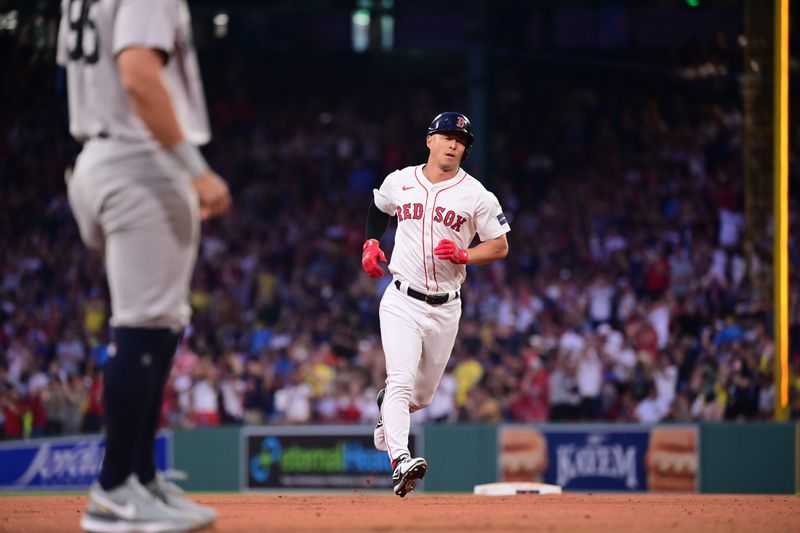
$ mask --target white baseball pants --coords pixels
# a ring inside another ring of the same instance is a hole
[[[387,371],[386,392],[382,408],[382,414],[389,455],[392,460],[403,455],[409,454],[408,443],[410,424],[410,413],[428,406],[431,401],[448,362],[455,341],[461,314],[461,299],[455,299],[441,305],[434,306],[411,297],[397,288],[393,281],[385,290],[379,309],[380,326]],[[408,286],[403,282],[402,289]]]

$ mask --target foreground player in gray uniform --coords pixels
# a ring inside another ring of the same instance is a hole
[[[98,481],[90,489],[88,507],[80,522],[86,531],[183,531],[210,525],[216,518],[216,511],[188,500],[179,488],[155,471],[154,440],[159,418],[163,391],[179,336],[189,320],[189,285],[197,254],[200,219],[216,216],[228,209],[231,200],[226,183],[209,168],[197,147],[211,139],[201,80],[191,37],[189,12],[184,0],[62,0],[62,17],[59,28],[58,62],[67,69],[70,131],[84,145],[68,184],[69,200],[84,243],[104,256],[110,291],[116,351],[105,366],[104,402],[107,419],[106,453]]]
[[[462,113],[446,112],[435,117],[429,126],[426,139],[429,155],[427,164],[403,168],[388,175],[379,189],[374,190],[374,199],[368,211],[361,266],[371,278],[380,278],[385,273],[379,263],[387,261],[378,243],[392,215],[397,217],[398,225],[389,269],[394,278],[382,297],[379,313],[381,334],[387,370],[386,388],[379,393],[377,401],[382,415],[373,433],[376,449],[387,451],[392,461],[394,493],[403,497],[414,489],[415,482],[425,476],[428,466],[424,458],[411,458],[408,445],[410,413],[430,405],[454,345],[461,313],[460,287],[466,277],[466,265],[480,265],[503,259],[509,250],[506,235],[510,229],[497,198],[478,181],[459,167],[467,156],[474,138],[469,120]],[[469,247],[477,233],[482,242],[474,247]]]

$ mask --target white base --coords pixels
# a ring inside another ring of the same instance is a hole
[[[550,484],[526,482],[499,482],[474,486],[474,495],[497,496],[507,496],[525,494],[561,494],[563,489],[559,486]]]

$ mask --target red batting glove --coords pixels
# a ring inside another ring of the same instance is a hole
[[[379,242],[374,239],[369,239],[363,244],[362,259],[362,268],[372,279],[379,279],[384,275],[384,271],[378,262],[387,262],[385,255],[379,247]]]
[[[448,260],[456,264],[467,264],[468,260],[468,252],[466,249],[460,248],[452,241],[442,238],[434,250],[434,252],[439,260]]]

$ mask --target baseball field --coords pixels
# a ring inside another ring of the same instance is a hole
[[[630,531],[767,532],[800,532],[800,497],[787,495],[734,495],[600,494],[525,495],[504,497],[436,494],[414,494],[404,500],[391,495],[354,494],[323,495],[307,494],[299,495],[205,494],[196,496],[199,502],[214,506],[221,515],[213,531],[228,533],[275,531],[412,531],[416,532],[461,531],[540,531],[556,532],[577,531],[608,532]],[[37,533],[79,531],[78,520],[85,507],[86,497],[82,495],[23,495],[0,497],[0,532]]]

